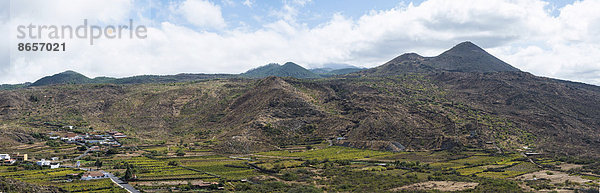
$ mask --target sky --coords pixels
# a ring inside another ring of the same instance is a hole
[[[90,77],[106,76],[123,77],[148,74],[207,73],[238,73],[270,63],[294,62],[308,68],[317,68],[329,64],[347,64],[363,67],[376,67],[404,53],[413,52],[426,56],[435,56],[463,41],[471,41],[497,57],[522,70],[536,75],[600,85],[600,0],[569,1],[565,0],[416,0],[347,0],[341,1],[323,0],[96,0],[0,0],[0,84],[32,82],[42,77],[71,69]],[[20,38],[19,26],[70,26],[74,28],[83,25],[85,20],[88,34],[85,38],[63,36],[59,37],[51,36],[47,28],[38,33],[32,31],[35,38],[28,36]],[[101,36],[90,43],[91,25],[97,26],[104,34],[115,33],[107,26],[142,26],[146,29],[143,38],[127,36],[130,29],[123,29],[124,36],[120,38]],[[18,43],[65,43],[65,51],[19,51]]]

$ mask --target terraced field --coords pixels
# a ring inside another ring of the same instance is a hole
[[[84,172],[77,169],[68,169],[64,168],[56,169],[30,170],[24,170],[14,171],[14,166],[0,166],[0,176],[14,179],[29,183],[46,186],[55,186],[65,191],[74,192],[128,192],[113,184],[110,179],[106,179],[86,181],[81,181],[78,176],[72,177],[67,176],[70,174],[80,174]]]
[[[135,157],[130,159],[126,160],[127,163],[134,165],[137,169],[136,175],[138,180],[143,181],[159,181],[163,180],[202,179],[210,179],[215,177],[202,172],[190,170],[182,167],[169,165],[169,163],[165,161],[157,160],[150,159],[145,157]]]
[[[285,151],[276,151],[257,153],[256,155],[272,156],[279,157],[292,157],[305,159],[328,160],[353,160],[364,159],[381,158],[395,154],[395,153],[390,152],[367,150],[335,146],[331,146],[323,149],[295,152]]]

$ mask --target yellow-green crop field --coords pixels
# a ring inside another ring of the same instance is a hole
[[[334,146],[325,148],[300,152],[280,151],[276,151],[257,153],[257,155],[273,156],[288,157],[295,157],[300,158],[307,159],[326,160],[324,159],[333,160],[353,160],[369,158],[373,158],[389,156],[395,153],[390,152],[367,150]]]
[[[163,161],[155,160],[144,157],[134,157],[125,161],[138,167],[137,180],[161,180],[184,179],[202,179],[212,178],[214,177],[201,172],[194,171],[177,166],[173,166],[169,165],[167,161]]]
[[[241,160],[235,160],[227,158],[221,158],[223,159],[216,158],[211,159],[173,159],[180,161],[183,166],[187,167],[221,177],[221,178],[229,180],[237,180],[246,179],[250,177],[261,175],[257,171],[244,164],[247,161]]]
[[[12,171],[8,170],[9,166],[0,166],[0,176],[3,177],[10,178],[33,184],[48,186],[54,186],[70,192],[127,192],[124,190],[112,183],[110,179],[102,179],[98,180],[82,181],[78,179],[74,179],[70,182],[67,181],[67,174],[76,174],[83,173],[83,170],[62,168],[56,169],[28,170]]]

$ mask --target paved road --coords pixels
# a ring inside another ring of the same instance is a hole
[[[75,161],[80,159],[88,154],[90,150],[88,147],[85,152],[77,157],[72,159],[72,160],[76,160]]]
[[[106,173],[113,182],[114,183],[128,191],[128,192],[133,193],[140,193],[140,191],[136,190],[134,187],[129,184],[125,182],[124,182],[117,177],[110,173],[102,171],[104,173]]]
[[[111,180],[114,183],[118,186],[126,190],[130,193],[140,193],[140,191],[136,190],[134,187],[127,183],[121,180],[117,177],[115,176],[111,173],[100,170],[100,172],[105,173]],[[96,169],[88,168],[79,168],[79,169],[87,171],[96,171]],[[73,166],[62,166],[60,167],[71,168],[76,168]]]
[[[114,183],[118,186],[126,190],[130,193],[140,193],[140,191],[136,190],[134,187],[127,183],[121,180],[117,177],[115,176],[111,173],[100,170],[102,172],[109,176],[109,177],[113,183]],[[66,159],[61,161],[75,160],[75,161],[80,159],[85,156],[90,152],[90,147],[89,147],[85,144],[78,142],[74,142],[80,145],[84,146],[86,147],[86,151],[82,154],[72,159]],[[89,168],[79,168],[79,169],[87,171],[95,171],[95,169]],[[73,166],[67,166],[63,165],[60,167],[69,168],[76,168]]]
[[[90,146],[89,148],[86,144],[78,142],[75,142],[76,144],[81,145],[85,147],[86,147],[86,151],[80,155],[74,158],[70,159],[65,159],[61,161],[58,162],[61,162],[73,160],[76,161],[87,155],[90,151]]]

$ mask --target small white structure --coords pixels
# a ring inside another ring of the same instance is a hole
[[[11,158],[9,154],[0,154],[0,160],[10,160]]]
[[[66,141],[78,141],[83,139],[82,137],[74,133],[68,133],[62,137],[61,140]]]
[[[51,169],[56,169],[60,167],[60,163],[51,163],[50,166]]]
[[[9,160],[4,160],[4,164],[11,165],[15,163],[17,161],[14,159],[7,159]]]
[[[40,161],[36,162],[37,165],[42,166],[48,166],[52,163],[49,161],[44,160],[46,159],[41,159]]]
[[[52,157],[51,159],[52,161],[56,161],[60,159],[57,157]]]
[[[84,173],[81,178],[81,180],[92,180],[99,179],[108,178],[108,174],[107,176],[105,173],[98,171],[90,171],[85,173]]]

